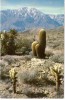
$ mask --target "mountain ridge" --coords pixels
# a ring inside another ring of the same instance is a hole
[[[55,20],[54,17],[52,19],[50,15],[46,14],[43,13],[35,8],[30,8],[30,9],[26,7],[24,7],[19,9],[13,10],[4,10],[0,11],[1,19],[1,26],[0,30],[6,30],[7,31],[11,29],[15,29],[19,31],[23,31],[33,28],[46,28],[50,29],[55,28],[61,26],[62,26],[62,24]]]

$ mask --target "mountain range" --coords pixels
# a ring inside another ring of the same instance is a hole
[[[58,15],[54,15],[46,14],[38,10],[39,9],[31,8],[23,7],[23,8],[11,10],[10,9],[8,10],[1,10],[0,13],[1,18],[0,21],[0,27],[1,25],[0,30],[1,31],[5,30],[8,31],[11,29],[16,29],[18,31],[24,31],[29,29],[38,28],[42,28],[51,29],[61,26],[65,25],[64,24],[64,15],[62,14]]]

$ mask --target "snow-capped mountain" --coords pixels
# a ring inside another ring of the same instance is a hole
[[[34,8],[30,8],[30,9],[26,7],[22,7],[24,8],[13,10],[4,10],[0,11],[1,19],[0,21],[1,23],[0,22],[1,26],[0,30],[7,30],[8,31],[10,29],[15,29],[19,31],[22,31],[33,28],[41,28],[39,27],[44,28],[49,28],[47,29],[52,28],[53,28],[63,25],[61,24],[55,20],[54,19],[53,17],[52,19],[49,15],[45,14]]]
[[[56,21],[61,25],[64,25],[64,14],[60,14],[58,15],[49,15],[50,17]]]

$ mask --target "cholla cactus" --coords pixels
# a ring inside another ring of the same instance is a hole
[[[4,38],[4,34],[2,32],[1,34],[1,40],[5,39]]]
[[[58,92],[61,82],[62,74],[61,76],[62,68],[61,64],[57,63],[56,62],[53,68],[50,68],[51,72],[51,73],[54,77],[56,81],[56,89]]]
[[[9,70],[9,75],[13,82],[13,90],[15,94],[16,92],[16,80],[17,82],[16,78],[17,79],[16,75],[17,73],[15,69],[16,68],[11,68],[10,72]]]

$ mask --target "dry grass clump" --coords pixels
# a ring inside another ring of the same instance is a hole
[[[64,61],[64,55],[60,54],[56,54],[50,57],[50,59],[56,63],[62,63],[63,65]]]
[[[59,50],[64,49],[64,29],[60,27],[60,28],[49,30],[47,30],[47,46],[48,46],[54,49],[58,49]]]
[[[5,58],[1,58],[5,61],[8,62],[9,65],[13,63],[16,63],[17,59],[15,59],[12,57],[8,55],[6,56],[3,57]]]
[[[49,67],[52,66],[53,66],[54,63],[50,61],[45,61],[45,63],[40,65],[40,63],[39,61],[38,63],[39,65],[32,65],[31,63],[31,65],[28,70],[28,68],[25,69],[24,67],[24,71],[20,72],[19,71],[18,77],[19,83],[24,83],[33,84],[37,86],[39,86],[43,85],[41,86],[45,85],[46,87],[46,83],[48,86],[49,84],[54,85],[55,85],[55,81],[54,83],[53,79],[50,78],[50,71]],[[35,64],[35,62],[33,63]],[[28,64],[27,66],[29,66]],[[36,60],[37,60],[37,59],[36,58]],[[35,66],[35,67],[34,68],[34,66]]]
[[[29,83],[33,83],[37,80],[38,76],[38,74],[37,70],[33,69],[29,70],[26,70],[20,73],[19,73],[18,77],[20,81],[20,82]]]
[[[34,87],[30,88],[30,86],[26,86],[22,91],[22,93],[26,95],[27,97],[32,98],[40,98],[47,97],[49,93],[48,90],[44,89],[40,91],[40,88],[39,87],[34,89]]]
[[[39,92],[35,93],[36,92],[27,91],[26,95],[30,98],[40,98],[47,97],[47,94],[43,92]]]
[[[6,61],[2,60],[0,60],[0,78],[3,79],[9,78],[8,77],[8,72],[10,68],[9,67],[8,63]]]
[[[1,67],[5,66],[5,68],[8,64],[9,63],[3,60],[0,60],[0,67]]]
[[[46,50],[48,49],[46,49],[45,53],[47,57],[50,57],[54,55],[53,51],[50,49]]]

